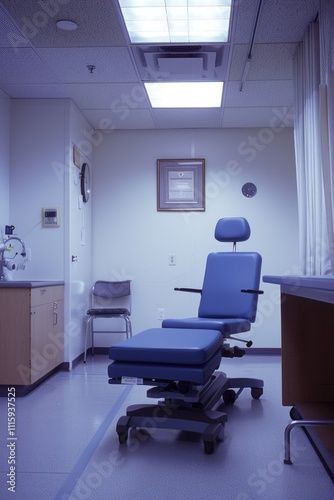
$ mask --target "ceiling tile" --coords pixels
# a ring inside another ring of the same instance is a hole
[[[256,106],[260,107],[275,106],[280,106],[291,105],[293,101],[293,81],[274,81],[246,81],[241,92],[240,89],[240,82],[229,82],[226,87],[225,106],[228,107],[243,107]]]
[[[155,109],[153,112],[155,122],[158,128],[216,128],[221,126],[221,108],[199,109]]]
[[[289,114],[289,110],[291,112],[288,108],[276,107],[275,108],[269,107],[245,107],[243,108],[226,108],[224,111],[222,124],[224,128],[264,127],[275,128],[283,126],[287,128],[290,128],[294,126],[293,115]]]
[[[127,109],[120,113],[115,110],[106,109],[104,110],[85,110],[84,108],[83,113],[86,117],[94,129],[99,130],[105,129],[106,133],[116,129],[152,129],[156,128],[149,110],[142,109],[132,110]]]
[[[13,98],[50,98],[70,98],[66,92],[62,86],[58,84],[6,84],[1,86],[2,90]]]
[[[256,35],[256,42],[261,43],[268,43],[268,39],[272,43],[283,43],[300,42],[304,35],[306,29],[309,23],[314,21],[319,11],[319,0],[292,0],[288,1],[276,0],[264,0],[263,7],[260,13],[259,26]]]
[[[125,41],[115,9],[112,1],[108,0],[53,0],[45,1],[27,0],[21,1],[1,0],[3,4],[16,21],[17,27],[25,33],[33,45],[37,47],[87,47],[126,46]],[[67,19],[77,22],[78,28],[74,31],[63,31],[56,27],[56,20]]]
[[[58,81],[52,72],[44,64],[33,49],[29,48],[21,48],[15,52],[11,49],[7,48],[0,48],[0,59],[1,63],[0,68],[0,83],[56,83]]]
[[[0,4],[0,47],[15,48],[22,46],[28,47],[29,43],[22,35],[20,31],[8,16],[2,9]]]
[[[39,54],[48,66],[53,68],[59,79],[64,83],[69,83],[126,82],[134,82],[139,80],[134,68],[127,48],[119,47],[106,48],[104,47],[89,47],[87,48],[81,48],[39,49]],[[95,65],[93,73],[89,72],[87,65]]]
[[[80,108],[89,109],[109,109],[107,108],[122,109],[127,108],[132,109],[149,108],[149,103],[142,85],[138,83],[130,84],[100,84],[95,84],[84,85],[80,84],[65,84],[64,87],[70,96]]]
[[[244,43],[249,44],[252,36],[253,27],[255,22],[258,3],[259,0],[249,0],[245,1],[238,1],[237,0],[235,10],[236,8],[237,16],[233,42],[238,44],[242,44]]]
[[[298,44],[254,44],[251,61],[250,68],[247,79],[250,80],[286,80],[293,79],[293,58]],[[232,63],[229,78],[229,80],[241,80],[248,54],[248,46],[244,45],[234,45]]]

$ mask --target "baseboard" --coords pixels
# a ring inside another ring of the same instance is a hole
[[[71,369],[73,369],[84,361],[84,353],[82,353],[76,357],[77,358],[73,359],[71,364],[72,368]],[[63,371],[70,371],[70,364],[69,362],[63,362],[61,365],[60,370]],[[90,348],[87,352],[87,355],[89,355],[91,350]]]
[[[94,347],[94,354],[97,355],[107,355],[108,357],[110,347]],[[92,350],[90,347],[87,351],[87,357],[92,356]]]
[[[281,355],[281,348],[248,348],[244,349],[246,354],[249,355]]]
[[[94,348],[94,352],[95,354],[104,355],[109,355],[109,352],[110,348],[108,347],[96,347]]]
[[[109,353],[109,348],[107,347],[95,347],[93,352],[97,355],[108,355]],[[73,359],[71,364],[72,368],[73,369],[84,361],[84,353],[79,354],[75,359]],[[68,362],[64,362],[58,367],[59,371],[70,371],[70,363]],[[87,357],[91,357],[92,350],[90,347],[87,351]]]
[[[23,397],[25,396],[34,390],[50,377],[58,372],[63,369],[61,367],[63,363],[59,365],[32,384],[28,385],[13,385],[15,389],[15,397]],[[8,397],[8,388],[13,384],[8,384],[4,385],[0,385],[0,397]]]

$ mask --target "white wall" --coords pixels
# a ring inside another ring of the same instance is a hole
[[[5,225],[9,224],[9,149],[10,127],[10,118],[11,100],[0,89],[0,241],[5,232]]]
[[[239,250],[256,250],[263,256],[263,274],[298,273],[298,237],[296,189],[293,137],[293,130],[247,129],[227,130],[115,131],[101,135],[94,153],[93,190],[93,234],[92,261],[93,279],[133,279],[133,326],[135,334],[146,328],[161,326],[156,316],[158,308],[164,308],[166,317],[197,316],[198,296],[172,291],[175,286],[201,287],[206,257],[209,251],[230,250],[229,246],[215,241],[213,235],[216,220],[226,216],[244,216],[249,220],[252,230],[250,241],[238,245]],[[202,213],[176,213],[156,212],[156,160],[166,158],[197,158],[206,159],[206,211]],[[256,347],[280,347],[280,317],[278,291],[273,285],[262,284],[266,294],[260,298],[258,320],[251,335]],[[257,184],[258,194],[249,200],[241,194],[241,186],[248,181]],[[176,254],[176,267],[168,266],[168,254]],[[96,345],[110,345],[110,338],[101,338]]]
[[[22,272],[13,271],[13,280],[60,280],[65,282],[65,360],[70,362],[82,353],[84,348],[84,326],[85,312],[88,307],[89,292],[91,285],[91,203],[83,205],[80,193],[80,169],[73,164],[73,143],[81,148],[81,162],[87,161],[91,162],[92,146],[86,139],[84,132],[90,129],[88,123],[69,99],[32,100],[13,100],[11,121],[10,178],[9,186],[10,198],[9,209],[10,223],[15,225],[17,234],[24,240],[26,247],[31,249],[32,261],[26,264],[26,269]],[[48,206],[60,207],[61,219],[61,228],[43,228],[41,222],[41,209]],[[77,257],[77,261],[72,263],[72,255]],[[82,235],[84,230],[86,234],[84,242]]]
[[[10,223],[14,225],[16,234],[23,239],[27,248],[31,249],[31,261],[27,264],[24,272],[13,272],[13,279],[19,279],[64,280],[64,221],[67,217],[64,213],[64,172],[61,167],[66,163],[65,149],[68,133],[67,118],[68,114],[66,101],[44,100],[12,100],[11,136],[10,197]],[[60,207],[61,213],[61,228],[42,228],[42,207],[50,206]]]

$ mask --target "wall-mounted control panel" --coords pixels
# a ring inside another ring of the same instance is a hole
[[[60,211],[59,207],[44,207],[46,208],[42,208],[42,227],[55,228],[60,227]]]

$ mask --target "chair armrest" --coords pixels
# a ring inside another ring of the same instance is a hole
[[[257,295],[262,294],[265,292],[261,290],[249,289],[241,289],[241,292],[246,293],[259,294]]]
[[[202,293],[202,289],[188,288],[174,288],[175,291],[179,291],[195,293]]]

